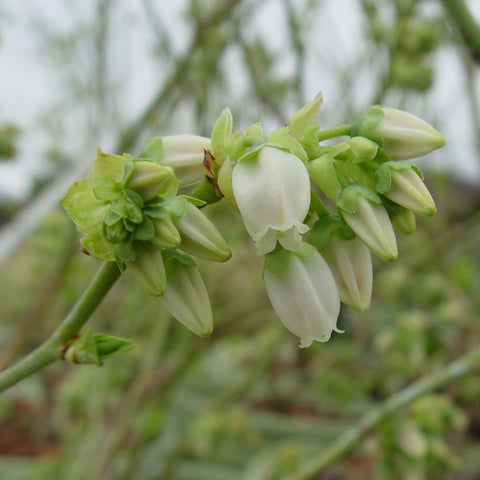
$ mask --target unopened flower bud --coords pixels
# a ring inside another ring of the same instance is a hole
[[[211,308],[206,288],[201,276],[196,267],[182,265],[178,265],[175,275],[169,279],[165,293],[160,298],[160,300],[169,313],[191,331],[201,337],[209,337],[213,329],[213,320]]]
[[[445,138],[428,123],[414,115],[401,110],[376,105],[368,108],[364,113],[354,124],[351,131],[352,136],[363,136],[372,140],[379,144],[393,160],[408,159],[424,155],[445,145]]]
[[[356,237],[352,240],[344,240],[336,236],[322,253],[334,276],[339,292],[341,301],[355,310],[359,312],[363,312],[369,309],[372,291],[372,264],[370,251],[360,238]]]
[[[179,248],[187,253],[207,260],[219,262],[225,262],[231,258],[231,252],[226,242],[214,225],[200,210],[187,200],[185,213],[182,217],[175,221],[175,225],[179,232],[181,237],[181,241]]]
[[[336,325],[340,307],[339,293],[333,275],[325,261],[316,250],[310,259],[299,257],[293,254],[289,254],[286,263],[275,273],[265,269],[264,274],[265,285],[269,298],[276,313],[286,328],[300,338],[300,347],[309,347],[313,341],[325,342],[330,339],[332,331],[340,332]]]
[[[361,238],[374,254],[384,261],[392,261],[396,259],[398,255],[396,240],[392,225],[385,207],[382,205],[380,197],[376,193],[365,187],[361,187],[357,185],[352,185],[347,187],[343,190],[339,201],[337,205],[345,221],[356,234]]]
[[[149,242],[154,249],[173,249],[178,248],[181,242],[181,236],[174,224],[167,215],[159,218],[152,218],[153,226],[154,224],[155,235]]]
[[[408,210],[404,212],[396,212],[391,216],[391,220],[394,227],[402,234],[409,235],[415,232],[416,228],[416,222],[415,217],[413,211]]]
[[[376,173],[377,181],[377,190],[391,200],[396,203],[420,215],[427,216],[433,215],[436,211],[436,207],[433,199],[430,193],[426,187],[420,175],[407,161],[403,162],[388,162],[382,165],[378,168]]]
[[[156,296],[160,296],[164,294],[166,288],[167,282],[166,274],[163,260],[161,252],[150,248],[150,247],[139,248],[138,253],[134,261],[127,262],[127,271],[130,271],[143,283],[150,295]]]
[[[140,194],[144,201],[146,202],[161,194],[168,196],[175,195],[178,181],[175,177],[173,170],[169,167],[164,166],[152,161],[141,160],[134,163],[134,169],[132,174],[126,183],[126,187],[131,189]]]
[[[174,171],[176,177],[179,181],[179,188],[186,188],[194,185],[201,181],[207,172],[204,167],[204,157],[205,151],[209,151],[211,147],[209,138],[193,135],[172,135],[174,136],[156,137],[151,139],[147,145],[143,153],[148,159],[153,157],[163,165],[171,167]],[[154,153],[149,156],[150,150]]]

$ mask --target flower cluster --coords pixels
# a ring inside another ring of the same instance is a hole
[[[99,150],[87,177],[73,184],[60,202],[84,235],[81,242],[86,252],[93,257],[106,261],[116,261],[122,271],[126,268],[143,283],[148,293],[157,296],[171,314],[191,330],[201,336],[209,336],[213,328],[212,314],[205,286],[196,266],[195,257],[217,262],[226,262],[231,256],[230,249],[214,225],[199,209],[205,202],[185,195],[177,195],[177,188],[200,181],[201,177],[198,166],[202,164],[205,148],[209,147],[210,141],[202,137],[186,136],[155,138],[151,139],[138,158],[105,154]],[[173,170],[169,164],[185,169],[185,175]]]
[[[233,121],[229,108],[223,111],[214,125],[210,139],[191,135],[151,138],[138,157],[109,155],[99,152],[88,176],[73,185],[61,203],[84,235],[82,243],[87,252],[98,259],[117,262],[121,270],[125,267],[143,281],[150,294],[157,296],[173,316],[198,335],[208,336],[212,329],[212,315],[207,292],[193,257],[219,262],[227,261],[231,254],[225,241],[199,207],[226,197],[238,211],[259,255],[264,257],[264,283],[273,307],[286,328],[299,337],[301,346],[306,347],[315,341],[325,342],[336,331],[341,302],[360,312],[369,308],[372,289],[372,253],[384,261],[396,260],[398,253],[394,228],[407,235],[415,230],[415,214],[429,216],[435,212],[435,204],[423,181],[422,173],[407,160],[444,146],[445,140],[432,126],[408,112],[373,105],[354,123],[321,131],[316,119],[323,98],[319,93],[313,101],[301,108],[292,118],[289,124],[266,135],[258,122],[243,131],[232,129]],[[331,146],[321,145],[322,140],[346,135],[346,140]],[[188,196],[177,193],[188,189]]]
[[[321,131],[316,119],[323,97],[319,93],[313,101],[302,108],[292,118],[288,127],[277,129],[266,137],[259,124],[252,125],[245,133],[231,131],[232,120],[229,111],[223,111],[212,132],[212,150],[222,153],[218,175],[218,188],[239,210],[247,231],[255,244],[257,254],[265,256],[264,280],[268,295],[277,314],[287,329],[300,337],[301,346],[308,347],[314,340],[322,342],[329,340],[332,331],[339,331],[336,324],[341,302],[360,312],[369,308],[372,289],[372,253],[384,261],[396,260],[398,253],[394,228],[403,233],[412,233],[415,229],[415,214],[430,216],[435,212],[435,204],[423,181],[422,173],[406,160],[428,153],[444,145],[445,139],[431,125],[409,113],[380,106],[369,107],[354,124]],[[341,135],[349,138],[332,146],[321,146],[321,140]],[[330,209],[326,207],[320,196],[332,205]]]

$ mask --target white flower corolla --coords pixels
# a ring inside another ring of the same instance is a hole
[[[171,315],[194,333],[201,337],[209,337],[213,329],[213,321],[212,312],[208,295],[205,285],[201,276],[196,267],[183,265],[178,265],[176,273],[173,277],[168,279],[167,286],[163,296],[159,297],[161,302]]]
[[[192,186],[200,182],[207,173],[204,166],[204,152],[209,151],[211,147],[209,138],[195,135],[173,135],[162,137],[162,151],[160,161],[161,164],[171,167],[174,171],[176,177],[179,181],[179,188],[184,188]]]
[[[284,264],[275,274],[265,269],[264,276],[265,286],[270,300],[275,311],[286,328],[300,338],[300,347],[309,347],[313,341],[325,342],[330,339],[332,331],[341,332],[336,325],[340,307],[339,293],[332,272],[321,255],[316,250],[311,259],[301,258],[291,253]]]
[[[221,262],[227,262],[231,257],[231,251],[226,242],[215,226],[202,212],[202,211],[187,201],[184,215],[174,222],[181,236],[181,242],[179,248],[189,254],[212,261]]]
[[[353,240],[344,240],[340,238],[334,238],[322,253],[334,276],[339,292],[341,301],[355,310],[359,312],[364,312],[369,308],[371,299],[373,274],[372,273],[372,264],[371,255],[369,249],[359,237],[355,237]]]
[[[352,213],[342,210],[341,213],[346,222],[358,236],[362,239],[372,252],[382,260],[387,262],[395,260],[398,256],[398,250],[394,231],[390,219],[386,210],[383,205],[371,202],[361,195],[358,201],[358,207],[356,212]]]
[[[237,206],[241,214],[246,228],[256,245],[257,254],[262,255],[271,251],[276,247],[277,239],[286,250],[299,250],[302,240],[301,235],[309,230],[308,226],[302,223],[306,216],[310,205],[310,185],[309,176],[305,166],[301,160],[291,153],[271,146],[265,146],[254,156],[238,163],[233,169],[232,176],[232,187]]]

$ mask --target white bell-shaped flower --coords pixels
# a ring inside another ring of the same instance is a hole
[[[341,332],[336,325],[340,307],[339,293],[332,272],[321,255],[316,250],[310,259],[301,258],[290,253],[285,264],[275,273],[265,270],[264,279],[267,292],[273,307],[278,316],[286,328],[300,338],[300,347],[309,347],[313,341],[325,342],[330,339],[332,331]]]
[[[200,274],[196,267],[183,265],[179,265],[175,274],[172,278],[169,278],[165,292],[159,299],[171,315],[194,333],[201,337],[208,337],[212,333],[213,327],[213,317],[207,290]]]
[[[352,240],[344,240],[338,237],[333,239],[327,247],[322,253],[334,276],[339,292],[341,301],[355,310],[359,312],[364,312],[369,308],[371,299],[373,274],[372,273],[372,263],[370,251],[360,238],[356,237]]]
[[[309,176],[305,166],[301,160],[291,153],[271,146],[265,146],[259,150],[257,154],[239,162],[234,168],[232,174],[232,186],[235,199],[247,230],[249,234],[255,242],[257,254],[262,255],[271,251],[276,247],[277,239],[286,250],[299,250],[302,240],[301,234],[307,232],[309,227],[302,223],[306,216],[310,205],[310,185]]]

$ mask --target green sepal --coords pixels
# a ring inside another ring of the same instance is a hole
[[[81,244],[89,254],[91,256],[97,259],[107,261],[111,261],[115,260],[115,256],[113,250],[116,244],[108,240],[103,234],[101,228],[97,227],[98,228],[92,229],[80,240]]]
[[[332,236],[336,235],[346,240],[355,238],[355,234],[339,215],[327,215],[319,218],[312,227],[308,235],[307,240],[308,244],[312,245],[320,252],[324,250],[329,244]]]
[[[149,159],[155,162],[159,163],[161,159],[163,151],[163,142],[162,137],[156,136],[158,137],[151,137],[147,142],[144,148],[139,155],[139,158],[144,159]]]
[[[264,268],[272,273],[277,273],[285,264],[288,258],[289,252],[285,249],[278,243],[275,249],[265,255]]]
[[[119,353],[124,353],[133,350],[133,346],[130,340],[123,338],[109,335],[99,334],[95,334],[94,337],[97,350],[99,356],[101,360],[108,358]]]
[[[115,244],[113,249],[115,258],[118,264],[118,260],[125,261],[132,261],[136,258],[137,254],[137,247],[133,241],[128,242]]]
[[[375,181],[376,179],[375,187],[376,191],[383,194],[389,191],[391,187],[392,177],[392,170],[398,171],[407,170],[413,168],[418,175],[423,179],[423,175],[421,173],[418,168],[414,168],[407,160],[401,161],[391,161],[384,163],[377,168],[375,172]]]
[[[97,199],[93,194],[91,182],[89,176],[76,182],[71,185],[66,194],[59,203],[65,210],[77,227],[77,229],[83,233],[88,233],[91,229],[95,229],[102,221],[109,207],[105,202]]]
[[[216,120],[211,133],[211,152],[219,166],[223,163],[226,157],[225,148],[229,141],[232,135],[233,117],[229,108],[225,108]]]
[[[98,200],[105,201],[112,201],[117,199],[121,194],[121,186],[117,184],[117,185],[110,183],[105,184],[100,183],[92,187],[93,194]]]
[[[367,108],[364,112],[352,125],[350,133],[352,137],[358,136],[367,138],[375,142],[381,147],[383,147],[384,142],[379,136],[374,133],[375,128],[385,115],[381,105],[374,105]]]
[[[248,136],[252,136],[265,138],[262,125],[260,122],[256,122],[248,127],[245,131],[245,135]]]
[[[109,211],[104,215],[103,222],[104,224],[110,226],[108,225],[113,225],[119,221],[123,218],[116,213],[111,211]]]
[[[225,147],[225,153],[229,155],[233,160],[237,162],[241,159],[244,160],[262,147],[266,143],[264,138],[264,136],[242,136],[236,139],[232,139],[228,146]]]
[[[134,171],[134,161],[130,155],[126,154],[122,155],[125,159],[125,164],[123,180],[123,185],[125,185],[128,181],[132,175]]]
[[[281,127],[271,132],[268,138],[268,141],[277,144],[290,151],[304,162],[308,160],[307,154],[302,146],[298,140],[293,136],[289,132],[287,127]]]
[[[205,176],[193,189],[188,192],[191,197],[203,202],[206,204],[212,204],[217,202],[221,200],[221,194],[216,186]]]
[[[164,200],[161,205],[166,211],[169,215],[172,220],[176,220],[180,218],[185,214],[187,206],[187,198],[192,198],[185,196],[177,196],[173,197],[169,197]]]
[[[164,263],[166,275],[167,279],[174,277],[178,269],[179,265],[183,265],[191,267],[195,267],[196,265],[194,258],[187,254],[178,250],[164,249],[166,250],[162,250],[162,255]]]
[[[369,188],[361,185],[350,185],[342,190],[340,197],[337,203],[337,208],[349,213],[354,213],[357,211],[360,197],[363,197],[369,201],[376,204],[382,204],[382,199],[376,192]]]
[[[143,216],[141,208],[135,203],[134,203],[129,202],[125,204],[127,215],[127,219],[136,224],[140,224],[143,220]]]
[[[122,242],[128,237],[130,233],[124,226],[123,222],[120,218],[116,223],[110,224],[111,225],[104,224],[104,230],[106,238],[110,241],[116,243]]]
[[[135,231],[135,240],[146,241],[151,240],[155,235],[155,231],[153,223],[148,216],[144,215],[142,223],[138,225]]]
[[[142,196],[133,190],[129,189],[125,189],[124,191],[127,198],[129,200],[139,207],[141,208],[144,206],[144,202]]]
[[[366,186],[371,189],[375,191],[375,179],[374,172],[365,164],[366,162],[359,163],[355,163],[350,160],[345,161],[347,162],[343,162],[343,172],[354,182]]]
[[[335,166],[335,161],[330,154],[327,153],[316,159],[308,163],[308,171],[310,176],[326,196],[336,201],[339,198],[341,187],[337,177],[337,172]]]
[[[311,259],[313,256],[316,250],[314,246],[308,243],[304,242],[302,242],[301,248],[297,250],[292,252],[292,254],[302,259],[307,260]]]

